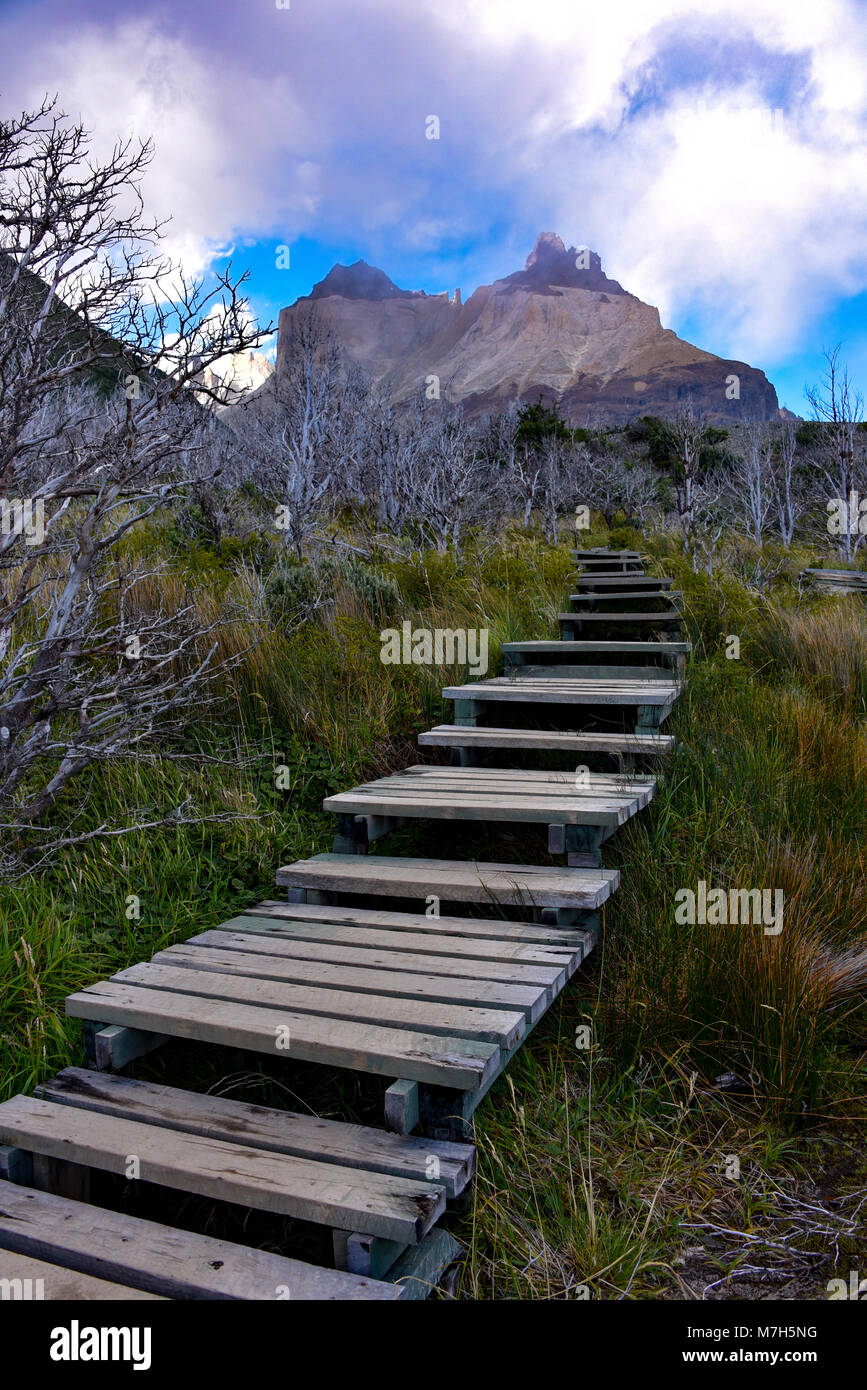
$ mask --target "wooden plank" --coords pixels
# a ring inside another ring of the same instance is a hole
[[[285,920],[279,925],[282,938],[294,937],[299,940],[366,945],[387,949],[405,950],[432,957],[445,956],[453,959],[528,962],[568,967],[575,952],[575,945],[514,942],[478,938],[438,937],[433,934],[398,932],[369,928],[357,928],[340,924],[297,922]],[[228,921],[224,926],[231,931],[246,932],[257,919],[246,915]]]
[[[642,602],[657,601],[671,605],[669,611],[680,606],[683,596],[682,591],[666,591],[655,589],[645,590],[626,590],[615,592],[592,591],[588,592],[574,592],[569,594],[569,600],[572,605],[593,605],[630,602],[637,599]],[[620,609],[606,608],[599,611],[616,613]],[[573,611],[579,611],[576,607]]]
[[[629,706],[637,704],[671,704],[680,692],[680,682],[656,682],[645,680],[618,683],[599,680],[585,681],[558,681],[551,679],[536,681],[529,679],[521,681],[511,680],[478,682],[466,687],[447,687],[442,692],[444,699],[462,699],[462,693],[471,688],[476,692],[474,698],[478,701],[531,703],[576,704],[592,706],[607,705]]]
[[[305,1015],[226,1002],[217,1010],[210,999],[107,982],[93,985],[66,998],[66,1011],[69,1016],[114,1020],[177,1037],[304,1060],[397,1078],[401,1076],[453,1085],[457,1089],[476,1089],[498,1066],[499,1049],[495,1044]]]
[[[130,1154],[139,1159],[140,1179],[175,1189],[317,1223],[342,1226],[414,1245],[446,1208],[444,1187],[305,1159],[178,1131],[18,1095],[0,1106],[0,1133],[19,1146],[54,1157],[66,1157],[92,1168],[123,1174]]]
[[[517,654],[522,655],[569,654],[582,655],[586,654],[639,655],[687,655],[691,650],[691,643],[684,641],[649,641],[620,639],[608,640],[575,640],[541,639],[507,643],[502,644],[501,649],[504,655]]]
[[[346,924],[363,927],[432,932],[439,936],[449,935],[569,945],[575,929],[530,922],[518,922],[500,918],[480,918],[405,912],[355,907],[343,908],[325,904],[294,903],[290,905],[278,900],[266,900],[244,911],[251,915]],[[666,741],[649,739],[649,743]]]
[[[67,1068],[40,1088],[41,1099],[216,1139],[227,1139],[256,1148],[424,1182],[430,1181],[431,1158],[436,1158],[436,1182],[445,1188],[449,1197],[458,1196],[472,1179],[476,1155],[471,1145],[445,1144],[394,1135],[369,1127],[237,1101],[113,1075],[98,1075],[76,1068]]]
[[[584,590],[597,588],[601,591],[624,589],[632,587],[639,590],[652,589],[670,589],[673,582],[672,577],[662,577],[630,573],[621,575],[580,574],[575,581],[576,585]]]
[[[250,952],[272,953],[286,959],[299,959],[317,965],[337,964],[368,969],[385,974],[421,973],[449,980],[467,979],[545,988],[550,1001],[568,980],[567,970],[562,966],[510,961],[482,961],[476,958],[429,955],[399,949],[371,947],[364,936],[359,934],[359,946],[319,941],[313,938],[285,936],[281,923],[250,917],[249,924],[238,930],[225,924],[189,939],[187,945],[208,948],[215,940],[220,948]]]
[[[382,971],[236,950],[184,945],[170,948],[155,955],[152,962],[194,970],[211,971],[319,986],[323,990],[352,990],[374,996],[393,995],[437,1003],[470,1005],[475,1007],[519,1010],[533,1022],[547,1006],[547,995],[543,988],[405,972],[388,972],[384,978]]]
[[[615,828],[623,824],[641,808],[635,798],[624,798],[623,802],[584,799],[577,793],[572,796],[519,797],[472,795],[466,791],[432,788],[426,791],[407,791],[403,796],[392,793],[374,794],[349,792],[328,798],[323,804],[326,810],[350,809],[359,814],[386,815],[390,814],[423,819],[453,819],[518,823],[535,822],[546,823],[553,819],[562,819],[575,824],[600,825]]]
[[[618,870],[580,870],[513,864],[373,856],[347,856],[323,854],[279,868],[276,877],[279,885],[347,892],[366,892],[384,896],[421,897],[436,895],[447,901],[499,903],[520,907],[531,903],[546,907],[565,907],[583,910],[596,910],[620,884]]]
[[[655,622],[662,626],[681,626],[684,617],[679,611],[627,612],[616,610],[610,610],[603,612],[576,612],[557,614],[557,621],[562,625],[573,625],[591,622],[624,623],[633,624]]]
[[[177,993],[274,1009],[278,1020],[287,1013],[374,1024],[397,1029],[407,1028],[435,1035],[481,1039],[511,1049],[524,1034],[526,1026],[524,1012],[441,1003],[397,995],[374,994],[328,988],[212,970],[191,970],[160,962],[148,962],[125,969],[110,977],[116,982]]]
[[[615,549],[607,547],[594,547],[582,548],[573,549],[572,555],[579,558],[640,558],[640,554],[637,550],[626,548]]]
[[[675,741],[674,736],[594,733],[574,733],[570,731],[524,730],[482,726],[470,727],[451,725],[439,725],[417,737],[421,746],[478,747],[529,750],[556,750],[566,752],[590,752],[668,754],[673,751]]]
[[[53,1301],[162,1301],[159,1295],[138,1290],[24,1255],[0,1248],[0,1282],[2,1289],[0,1301],[23,1299]]]
[[[604,679],[655,680],[667,669],[675,669],[656,663],[644,666],[624,665],[608,662],[598,665],[583,663],[579,665],[557,660],[548,665],[519,662],[508,668],[509,674],[514,673],[517,680],[532,679]]]
[[[176,1229],[122,1213],[80,1203],[23,1187],[6,1184],[0,1187],[0,1248],[54,1262],[77,1271],[168,1298],[192,1300],[266,1300],[290,1297],[292,1301],[368,1299],[394,1300],[394,1287],[190,1231]]]
[[[493,767],[450,767],[432,766],[423,774],[384,779],[381,789],[390,795],[424,795],[430,792],[487,797],[497,800],[503,797],[517,797],[521,787],[525,796],[545,806],[563,801],[584,803],[590,812],[605,808],[641,809],[651,801],[656,779],[650,774],[615,774],[586,771],[579,779],[574,769],[542,771]],[[353,790],[363,794],[380,788],[359,787]]]

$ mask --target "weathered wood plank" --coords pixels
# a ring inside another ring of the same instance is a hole
[[[519,922],[501,918],[483,918],[403,912],[391,910],[350,907],[343,908],[325,904],[287,903],[277,900],[266,900],[244,911],[254,916],[271,916],[299,921],[322,922],[395,930],[426,931],[440,936],[481,937],[485,938],[569,945],[574,929],[553,927],[533,922]],[[665,742],[661,739],[648,742]]]
[[[370,893],[385,896],[414,897],[440,896],[443,900],[523,906],[532,905],[592,910],[600,906],[619,885],[618,870],[583,871],[527,865],[378,856],[359,857],[323,854],[279,868],[276,877],[278,884],[331,891]]]
[[[445,1208],[444,1187],[314,1161],[178,1131],[18,1095],[0,1106],[0,1134],[19,1146],[109,1172],[124,1174],[131,1154],[139,1160],[139,1178],[160,1185],[321,1224],[336,1225],[414,1244],[427,1232]]]
[[[681,690],[681,682],[641,680],[615,682],[598,679],[585,680],[525,679],[496,678],[461,687],[446,687],[442,693],[444,699],[457,700],[469,689],[474,690],[476,702],[510,702],[514,703],[582,705],[587,706],[653,704],[668,705],[674,702]]]
[[[606,575],[581,573],[574,581],[579,589],[588,590],[597,589],[603,591],[633,588],[638,590],[655,589],[665,590],[671,588],[673,581],[672,577],[662,577],[650,575],[638,575],[634,573],[619,575]]]
[[[614,804],[588,803],[578,797],[517,798],[473,796],[466,792],[432,789],[425,792],[377,795],[349,792],[328,798],[322,805],[327,810],[350,807],[357,813],[384,815],[392,814],[423,819],[451,819],[487,821],[495,820],[511,823],[537,822],[544,823],[560,817],[576,824],[598,824],[615,828],[623,824],[641,807],[633,800],[622,805]]]
[[[302,1300],[395,1299],[394,1287],[190,1231],[176,1229],[122,1213],[79,1203],[24,1187],[5,1185],[0,1190],[0,1247],[53,1262],[95,1277],[115,1281],[165,1298],[195,1300]]]
[[[498,1066],[499,1046],[478,1040],[454,1038],[293,1013],[225,1001],[218,1009],[210,999],[109,982],[92,985],[66,999],[66,1011],[69,1016],[114,1020],[183,1038],[256,1051],[397,1078],[404,1076],[425,1081],[449,1076],[456,1089],[475,1089]]]
[[[6,1290],[2,1298],[54,1301],[162,1301],[160,1296],[62,1267],[39,1259],[0,1248],[0,1278]]]
[[[436,1180],[452,1198],[460,1194],[468,1184],[474,1171],[475,1151],[470,1145],[438,1144],[433,1141],[399,1136],[360,1125],[291,1112],[113,1075],[97,1075],[81,1069],[67,1068],[40,1088],[39,1094],[42,1099],[216,1139],[226,1139],[261,1149],[419,1181],[430,1181],[431,1158],[436,1159]]]
[[[473,728],[443,724],[419,735],[418,742],[423,746],[499,748],[521,750],[556,750],[566,752],[644,753],[659,755],[671,754],[675,745],[674,736],[640,736],[633,734],[581,733],[568,731],[526,730],[482,726]]]
[[[657,655],[668,656],[687,655],[691,650],[691,643],[684,641],[651,641],[620,639],[608,640],[578,640],[566,641],[555,639],[538,639],[502,644],[501,650],[504,655],[540,655],[564,653],[568,655],[604,654],[621,655]]]
[[[377,1024],[396,1029],[406,1028],[447,1037],[478,1038],[510,1049],[524,1035],[526,1024],[524,1013],[465,1005],[445,1004],[403,996],[365,993],[216,971],[189,970],[162,962],[147,962],[122,970],[111,977],[113,981],[153,989],[275,1009],[278,1020],[286,1013],[319,1016],[328,1019]]]
[[[659,626],[682,626],[683,614],[676,610],[668,610],[645,612],[609,610],[594,612],[573,612],[558,614],[557,621],[563,626],[571,627],[587,623],[631,624],[655,623]]]
[[[469,1005],[474,1007],[519,1010],[533,1022],[547,1006],[546,990],[539,988],[413,973],[390,972],[384,977],[382,971],[227,949],[186,945],[168,948],[152,957],[154,963],[196,970],[318,986],[322,990],[350,990],[377,997],[388,995],[437,1003]]]
[[[363,934],[359,934],[357,946],[318,940],[312,934],[295,937],[285,933],[283,923],[251,917],[242,919],[244,926],[237,929],[226,924],[188,939],[187,945],[199,948],[216,944],[221,948],[246,952],[274,953],[282,958],[321,964],[356,966],[385,974],[422,973],[447,980],[470,979],[545,988],[550,1001],[568,979],[566,967],[520,961],[485,961],[472,957],[443,956],[408,951],[404,949],[373,947]]]
[[[553,944],[480,938],[438,937],[434,934],[427,934],[348,926],[342,924],[295,922],[281,921],[281,934],[284,940],[291,936],[300,940],[367,945],[374,947],[409,951],[431,957],[442,956],[458,959],[508,962],[512,961],[556,965],[568,967],[576,949],[575,943]],[[223,927],[233,931],[246,932],[257,919],[246,915],[228,921]]]

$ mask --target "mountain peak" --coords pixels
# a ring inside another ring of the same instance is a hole
[[[361,259],[350,265],[335,264],[322,281],[315,284],[308,298],[315,299],[337,296],[349,299],[371,300],[376,302],[391,298],[417,298],[417,292],[400,289],[385,272]]]
[[[533,249],[527,257],[524,269],[528,270],[539,261],[550,258],[552,254],[564,256],[568,253],[564,243],[558,234],[551,232],[542,232],[538,235]]]
[[[535,244],[526,260],[524,270],[508,276],[496,283],[507,293],[522,289],[531,292],[555,296],[564,288],[577,288],[620,295],[626,294],[619,283],[608,278],[604,273],[599,255],[588,247],[567,247],[561,237],[553,232],[541,232],[537,237]]]

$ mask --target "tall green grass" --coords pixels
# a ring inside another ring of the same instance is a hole
[[[649,809],[605,845],[606,862],[621,869],[621,889],[606,907],[603,939],[586,968],[521,1051],[478,1115],[480,1198],[465,1230],[474,1243],[465,1292],[486,1296],[573,1297],[579,1283],[601,1296],[649,1294],[672,1285],[671,1254],[678,1220],[709,1183],[708,1137],[717,1123],[733,1126],[744,1153],[774,1146],[771,1136],[863,1115],[864,1003],[867,969],[864,829],[867,824],[867,737],[864,726],[867,643],[863,603],[834,597],[804,600],[785,572],[763,588],[747,586],[736,562],[711,579],[691,573],[670,537],[612,537],[650,551],[652,570],[674,574],[694,651],[687,689],[669,726],[680,742]],[[280,555],[190,554],[173,542],[174,578],[156,577],[141,603],[176,602],[193,589],[203,620],[218,620],[221,651],[240,660],[223,684],[223,705],[190,726],[184,743],[218,761],[188,764],[164,751],[94,769],[65,798],[57,813],[80,829],[162,814],[192,797],[205,815],[235,818],[90,842],[0,893],[0,1036],[7,1056],[2,1095],[26,1089],[80,1056],[78,1029],[63,1017],[64,996],[271,895],[277,865],[330,847],[333,825],[320,803],[328,793],[418,760],[417,732],[443,718],[440,688],[467,675],[458,669],[382,665],[379,632],[408,618],[415,627],[488,627],[493,675],[503,641],[555,634],[571,568],[570,550],[512,531],[479,540],[461,554],[378,555],[297,566]],[[784,931],[771,938],[758,926],[680,926],[674,921],[675,893],[702,880],[719,887],[781,887],[785,893]],[[751,1121],[702,1100],[723,1072],[742,1078]],[[536,859],[545,849],[536,836],[492,834],[495,857]],[[406,852],[430,853],[430,836],[422,827],[401,832]],[[594,1048],[583,1058],[573,1045],[576,1022],[591,1022]],[[290,767],[291,789],[277,789],[275,772]],[[726,659],[726,640],[740,637],[740,658]],[[140,916],[127,914],[132,894],[139,899]]]

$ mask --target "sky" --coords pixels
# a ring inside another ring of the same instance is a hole
[[[209,276],[230,257],[234,271],[250,268],[250,305],[264,323],[309,289],[335,263],[366,259],[407,289],[471,291],[519,268],[543,229],[599,253],[607,273],[659,311],[664,325],[702,348],[764,369],[786,407],[805,415],[804,387],[821,377],[823,349],[839,343],[857,384],[867,385],[867,0],[459,0],[120,0],[0,0],[0,100],[6,116],[56,93],[65,112],[85,120],[101,153],[129,134],[153,139],[156,153],[143,185],[149,212],[169,218],[168,247],[189,272]]]

